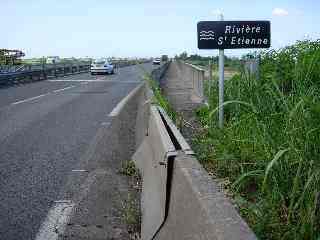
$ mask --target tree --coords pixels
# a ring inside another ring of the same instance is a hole
[[[184,60],[188,58],[188,55],[186,51],[182,52],[179,56],[179,58]]]
[[[168,55],[162,55],[161,60],[161,61],[166,62],[168,61]]]

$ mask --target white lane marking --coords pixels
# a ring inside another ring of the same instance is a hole
[[[73,85],[65,88],[59,89],[52,91],[55,93],[59,92],[69,89],[76,87]]]
[[[12,105],[16,105],[22,103],[31,101],[45,96],[51,93],[47,93],[45,94],[44,94],[34,97],[26,99],[12,103],[10,104]]]
[[[101,124],[102,126],[109,125],[110,125],[110,122],[102,122]]]
[[[11,105],[15,105],[31,101],[42,97],[46,96],[50,94],[50,92],[44,94],[42,94],[38,96],[33,97],[22,100],[12,103],[11,104]],[[62,89],[58,89],[53,91],[55,93],[69,89],[76,87],[73,85]]]
[[[108,116],[110,117],[114,117],[118,115],[122,109],[132,96],[141,88],[142,84],[140,84],[135,88],[126,96],[121,100],[111,112]]]
[[[88,172],[88,170],[79,169],[76,169],[72,170],[72,172]]]
[[[54,201],[54,203],[66,203],[70,204],[73,202],[70,200],[56,200],[58,201]]]
[[[66,225],[68,222],[70,218],[70,216],[74,207],[74,203],[66,203],[62,202],[60,203],[56,203],[50,210],[44,222],[42,223],[40,228],[36,236],[35,240],[57,240],[59,236],[60,235],[64,233]]]

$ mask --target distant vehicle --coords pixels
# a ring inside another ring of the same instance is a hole
[[[53,64],[61,62],[60,61],[60,60],[59,56],[50,56],[46,58],[46,63],[49,64]]]
[[[153,65],[160,65],[161,63],[161,59],[159,58],[155,58],[153,61]]]
[[[114,74],[114,65],[109,61],[105,59],[97,59],[99,60],[95,60],[91,65],[90,71],[92,75],[94,74],[103,73],[110,74]]]

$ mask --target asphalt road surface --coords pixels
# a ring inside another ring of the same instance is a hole
[[[98,75],[82,74],[61,78],[15,86],[0,89],[0,240],[35,239],[41,224],[45,219],[53,202],[61,200],[59,195],[73,169],[77,169],[79,161],[100,127],[108,122],[108,115],[121,99],[137,86],[143,74],[140,66],[131,66],[120,69],[116,75]],[[149,63],[142,66],[149,72],[152,68]]]

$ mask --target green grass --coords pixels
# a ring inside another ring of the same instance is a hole
[[[212,88],[208,107],[204,107],[198,110],[197,114],[205,130],[196,138],[194,145],[199,159],[207,169],[214,172],[218,177],[227,179],[231,182],[230,189],[243,217],[244,217],[260,239],[320,239],[320,85],[320,41],[300,41],[293,45],[277,51],[272,50],[261,54],[260,79],[256,79],[243,71],[225,82],[225,128],[220,130],[217,126],[218,92],[216,84]]]
[[[122,214],[124,222],[129,225],[139,225],[140,223],[140,215],[139,210],[137,207],[138,203],[135,201],[137,201],[129,192],[126,201],[123,201],[122,204]]]
[[[144,78],[144,79],[153,92],[154,96],[153,100],[152,98],[153,103],[157,104],[158,105],[164,109],[168,115],[173,121],[175,124],[180,118],[171,105],[168,100],[164,95],[158,83],[154,80],[150,74],[147,74],[145,71]]]
[[[139,174],[138,175],[138,170],[136,169],[135,164],[132,160],[126,160],[128,161],[123,161],[121,165],[120,173],[127,176],[137,177]]]

